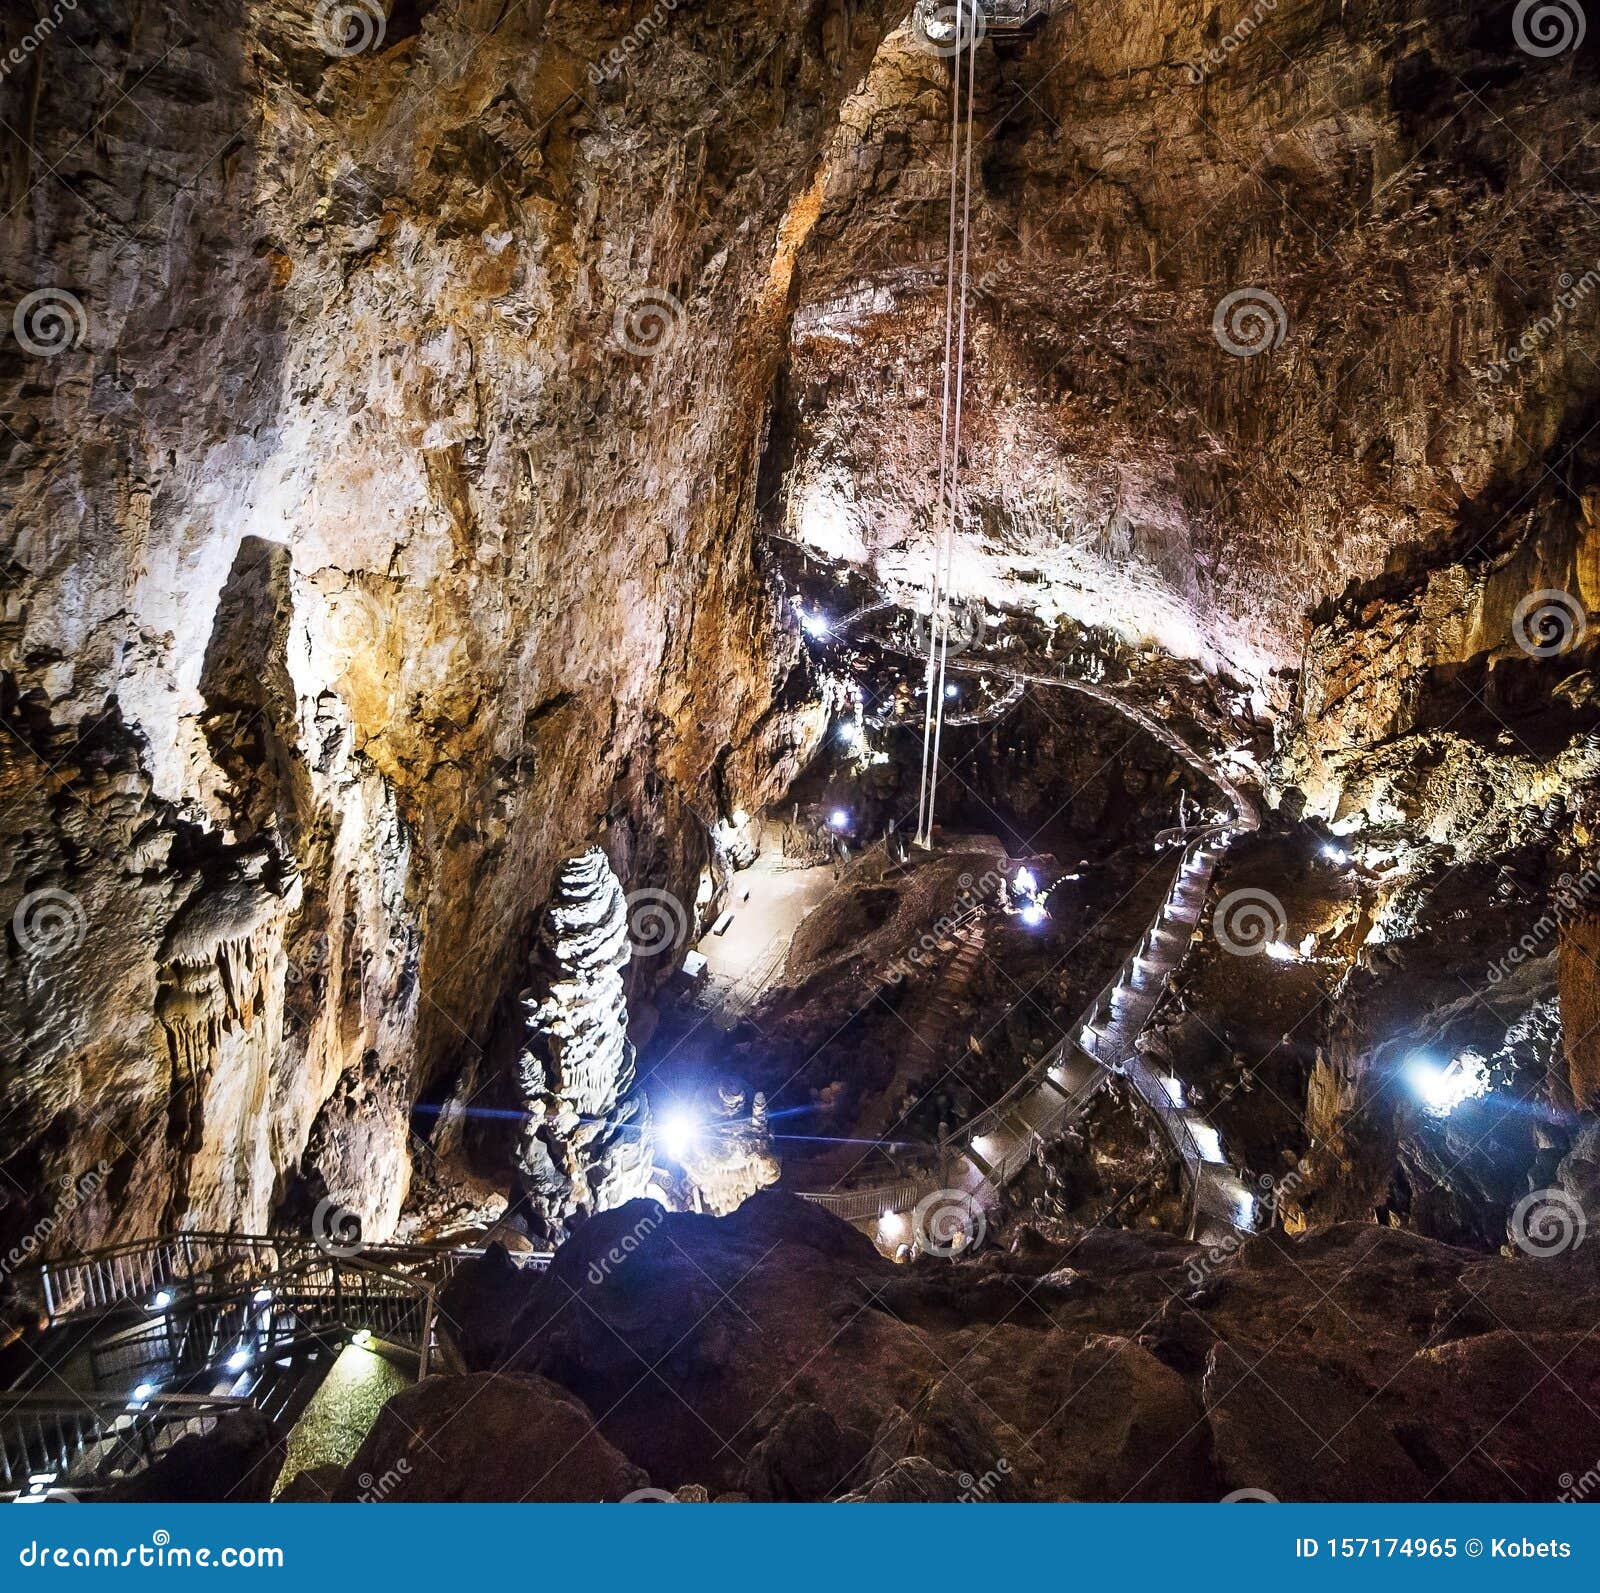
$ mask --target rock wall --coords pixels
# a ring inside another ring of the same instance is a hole
[[[9,331],[0,347],[6,413],[3,821],[0,1083],[6,1120],[0,1228],[37,1222],[50,1179],[110,1159],[105,1192],[61,1220],[55,1243],[85,1243],[184,1221],[260,1227],[307,1186],[325,1187],[383,1234],[406,1193],[408,1108],[422,1081],[480,1056],[499,995],[519,983],[530,929],[558,857],[598,834],[625,880],[693,897],[709,820],[780,788],[819,729],[752,562],[755,466],[788,290],[781,225],[887,24],[877,0],[687,0],[653,19],[598,0],[373,4],[336,37],[301,0],[146,7],[109,0],[64,14],[0,83],[0,113],[20,135],[6,157],[0,263]]]

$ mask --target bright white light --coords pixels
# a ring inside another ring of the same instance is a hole
[[[1201,1152],[1202,1159],[1208,1162],[1223,1163],[1226,1159],[1223,1154],[1219,1135],[1211,1125],[1195,1117],[1187,1118],[1188,1126]]]
[[[257,1290],[252,1297],[255,1304],[263,1304],[270,1303],[273,1297],[272,1290],[269,1288],[264,1287]]]
[[[1447,1115],[1463,1101],[1486,1094],[1489,1086],[1487,1064],[1472,1051],[1457,1057],[1445,1068],[1424,1057],[1414,1057],[1407,1063],[1406,1072],[1409,1083],[1428,1110],[1435,1115]]]
[[[1035,902],[1029,904],[1023,909],[1022,916],[1024,922],[1031,926],[1037,926],[1046,921],[1048,915],[1043,907]]]
[[[136,1385],[132,1393],[132,1398],[137,1401],[144,1401],[152,1397],[155,1392],[155,1386],[147,1380]]]
[[[1326,860],[1340,867],[1344,866],[1350,862],[1350,856],[1342,847],[1330,842],[1322,844],[1321,853]]]
[[[801,625],[806,634],[814,638],[819,638],[828,634],[829,627],[826,618],[819,613],[805,612],[801,618]]]
[[[229,1370],[236,1371],[242,1370],[249,1364],[251,1357],[248,1349],[241,1347],[232,1353],[229,1357],[226,1364]]]
[[[1294,948],[1285,943],[1275,940],[1266,942],[1264,947],[1265,953],[1271,960],[1281,962],[1293,962],[1299,960],[1299,955]]]
[[[1016,878],[1016,887],[1018,891],[1028,894],[1033,894],[1037,892],[1038,888],[1036,877],[1030,869],[1024,867],[1018,871]]]
[[[849,826],[849,813],[843,809],[834,809],[830,815],[829,824],[833,829],[842,831]]]
[[[1180,1108],[1185,1106],[1184,1084],[1181,1080],[1173,1076],[1161,1076],[1161,1082],[1173,1105]]]
[[[352,1343],[358,1347],[364,1347],[370,1344],[372,1339],[372,1334],[370,1330],[363,1328],[352,1334]]]
[[[749,817],[746,811],[741,807],[734,810],[731,822],[737,828],[743,828],[749,821]]]
[[[173,1296],[169,1290],[161,1290],[154,1297],[152,1303],[156,1309],[165,1309],[172,1304]]]
[[[948,699],[955,699],[959,694],[959,688],[954,684],[948,684],[945,688],[945,697]]]
[[[851,720],[841,724],[839,731],[839,738],[846,746],[856,749],[863,747],[866,739],[864,729],[858,721]]]
[[[679,1161],[693,1149],[698,1135],[698,1123],[687,1111],[676,1109],[665,1113],[661,1125],[661,1136],[663,1148],[670,1159]]]
[[[896,1213],[886,1213],[879,1218],[879,1238],[886,1243],[896,1243],[905,1237],[906,1229],[905,1219]]]
[[[1235,1202],[1239,1227],[1254,1229],[1257,1221],[1255,1197],[1247,1190],[1240,1189],[1235,1192]]]

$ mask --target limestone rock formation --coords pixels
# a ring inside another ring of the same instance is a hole
[[[747,1088],[736,1080],[724,1079],[717,1085],[714,1098],[706,1091],[697,1100],[696,1128],[685,1144],[680,1160],[697,1202],[697,1208],[725,1216],[758,1191],[777,1183],[781,1173],[780,1162],[774,1151],[764,1094],[757,1091],[747,1104]]]
[[[542,927],[535,983],[522,997],[530,1036],[517,1065],[518,1084],[527,1114],[517,1153],[520,1193],[538,1232],[560,1235],[572,1218],[609,1209],[645,1194],[651,1183],[655,1141],[648,1097],[636,1084],[634,1049],[627,1035],[628,1016],[623,974],[632,956],[627,899],[603,849],[594,846],[561,864]]]

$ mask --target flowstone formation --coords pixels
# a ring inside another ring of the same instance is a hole
[[[537,979],[524,996],[530,1040],[518,1061],[518,1080],[529,1113],[517,1149],[520,1203],[529,1226],[553,1238],[562,1237],[570,1219],[613,1207],[645,1194],[651,1185],[654,1139],[648,1096],[635,1083],[635,1052],[627,1036],[627,1010],[622,973],[631,957],[626,898],[604,852],[594,846],[562,864],[542,928]]]

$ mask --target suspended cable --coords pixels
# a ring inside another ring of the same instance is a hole
[[[963,0],[955,7],[956,49],[952,76],[950,222],[947,244],[947,283],[939,483],[931,588],[922,767],[919,777],[917,843],[925,848],[931,846],[948,656],[960,438],[964,391],[972,159],[978,29],[978,0]],[[958,207],[960,212],[959,302],[956,240]],[[963,66],[965,62],[965,111],[963,116]]]

